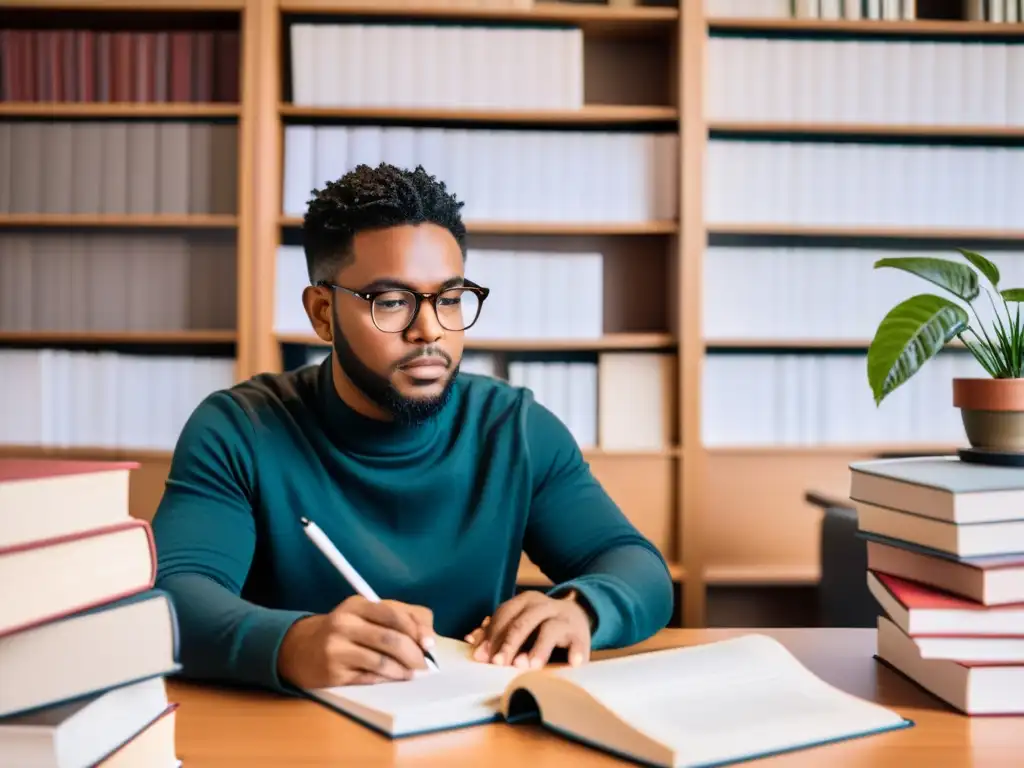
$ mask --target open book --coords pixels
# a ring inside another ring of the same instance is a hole
[[[440,668],[407,681],[307,690],[306,694],[392,738],[504,719],[509,722],[533,720],[573,740],[648,764],[675,767],[727,763],[910,726],[910,722],[894,712],[838,690],[813,675],[777,641],[763,635],[753,634],[718,642],[593,661],[578,668],[555,666],[530,671],[472,661],[469,644],[441,637],[434,654]]]

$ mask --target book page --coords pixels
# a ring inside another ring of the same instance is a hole
[[[477,704],[494,700],[494,711],[497,712],[497,703],[507,683],[523,671],[510,667],[501,667],[473,660],[470,655],[471,647],[466,643],[448,638],[438,638],[436,647],[432,653],[438,664],[438,671],[419,672],[412,680],[380,683],[371,685],[354,685],[320,689],[312,692],[315,696],[335,701],[342,705],[354,703],[376,711],[393,715],[412,710],[435,707],[439,705]]]
[[[802,666],[779,642],[761,635],[750,635],[710,644],[603,661],[575,669],[561,669],[552,673],[571,680],[640,734],[670,748],[681,762],[699,763],[738,759],[799,745],[902,724],[899,714],[852,696],[825,683]],[[579,728],[588,728],[587,717],[570,716]]]

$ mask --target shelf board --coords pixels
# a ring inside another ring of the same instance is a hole
[[[704,340],[706,350],[833,350],[867,350],[871,343],[871,339],[842,338],[720,338]],[[954,340],[947,343],[946,347],[964,349],[962,342]]]
[[[906,124],[842,123],[810,122],[708,121],[708,132],[744,134],[779,135],[855,136],[929,138],[1024,138],[1024,126],[984,125]]]
[[[56,10],[98,11],[109,10],[137,11],[141,14],[153,11],[209,11],[242,10],[246,4],[246,0],[142,0],[89,0],[85,3],[81,0],[5,0],[4,8],[26,8],[39,11]]]
[[[592,339],[497,339],[490,340],[466,338],[465,349],[475,351],[586,351],[640,349],[670,349],[676,346],[671,334],[663,333],[619,333]],[[278,343],[294,344],[324,347],[328,344],[312,334],[283,333],[275,335]]]
[[[179,103],[120,102],[98,103],[60,102],[0,102],[0,117],[92,118],[117,117],[134,119],[139,118],[164,117],[192,118],[237,117],[240,111],[239,105],[235,103]]]
[[[79,213],[67,214],[33,213],[28,214],[9,213],[0,215],[0,227],[93,227],[142,228],[223,229],[237,227],[238,217],[233,214],[86,214]]]
[[[409,3],[387,2],[352,2],[348,0],[280,0],[279,7],[285,13],[317,13],[373,17],[479,21],[484,22],[505,22],[568,24],[578,26],[588,33],[605,35],[668,32],[674,29],[680,17],[678,8],[660,7],[610,7],[603,5],[579,3],[539,2],[528,8],[511,8],[447,5],[414,1]]]
[[[205,344],[236,343],[238,334],[233,330],[184,330],[150,331],[14,331],[0,330],[0,343],[27,343],[50,344],[58,343],[101,344]]]
[[[541,110],[465,108],[452,109],[405,107],[311,107],[285,103],[278,106],[281,117],[317,120],[400,120],[424,122],[504,123],[566,125],[605,124],[629,124],[677,121],[679,114],[677,108],[666,106],[601,105],[586,105],[580,109],[561,109]]]
[[[708,30],[732,30],[758,32],[798,32],[845,33],[857,35],[900,35],[988,37],[1024,36],[1024,25],[1016,24],[932,19],[883,21],[863,20],[841,20],[778,18],[735,18],[720,17],[706,19]]]
[[[675,341],[670,333],[618,333],[592,339],[498,339],[488,340],[466,338],[466,349],[484,351],[569,351],[635,349],[661,349],[675,347]]]
[[[880,238],[957,240],[1024,240],[1024,229],[1008,230],[931,227],[882,226],[872,225],[801,225],[766,223],[707,223],[708,235],[733,235],[799,237]]]
[[[796,564],[764,564],[762,565],[727,565],[707,566],[704,570],[704,581],[708,586],[777,585],[790,585],[799,586],[816,584],[820,578],[820,570],[816,567],[803,566]]]
[[[675,234],[678,230],[678,221],[628,222],[535,222],[466,220],[465,224],[468,232],[472,234],[513,235],[564,235],[568,236],[605,235],[618,236],[641,235],[666,235]],[[296,217],[281,217],[280,225],[284,227],[301,227],[303,219]]]

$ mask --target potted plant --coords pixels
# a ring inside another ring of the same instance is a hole
[[[910,378],[954,338],[962,342],[989,375],[981,378],[957,378],[953,380],[953,406],[959,408],[968,441],[975,454],[1018,454],[1024,459],[1024,328],[1021,322],[1020,302],[1024,301],[1024,288],[999,289],[1000,273],[996,265],[976,252],[956,248],[967,263],[932,257],[890,257],[876,261],[874,268],[897,268],[927,280],[951,295],[952,299],[930,293],[914,295],[892,308],[880,323],[867,352],[867,375],[876,405]],[[984,291],[995,313],[987,329],[974,306]],[[992,286],[983,285],[982,277]]]

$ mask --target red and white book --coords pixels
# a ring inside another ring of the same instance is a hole
[[[923,656],[916,639],[910,637],[885,616],[879,616],[878,621],[876,658],[952,707],[968,715],[1024,715],[1024,664],[998,664],[946,659],[930,659]]]
[[[869,590],[892,622],[915,643],[924,659],[946,659],[964,662],[1024,664],[1024,604],[988,607],[936,589],[891,575],[868,571],[867,580]]]

